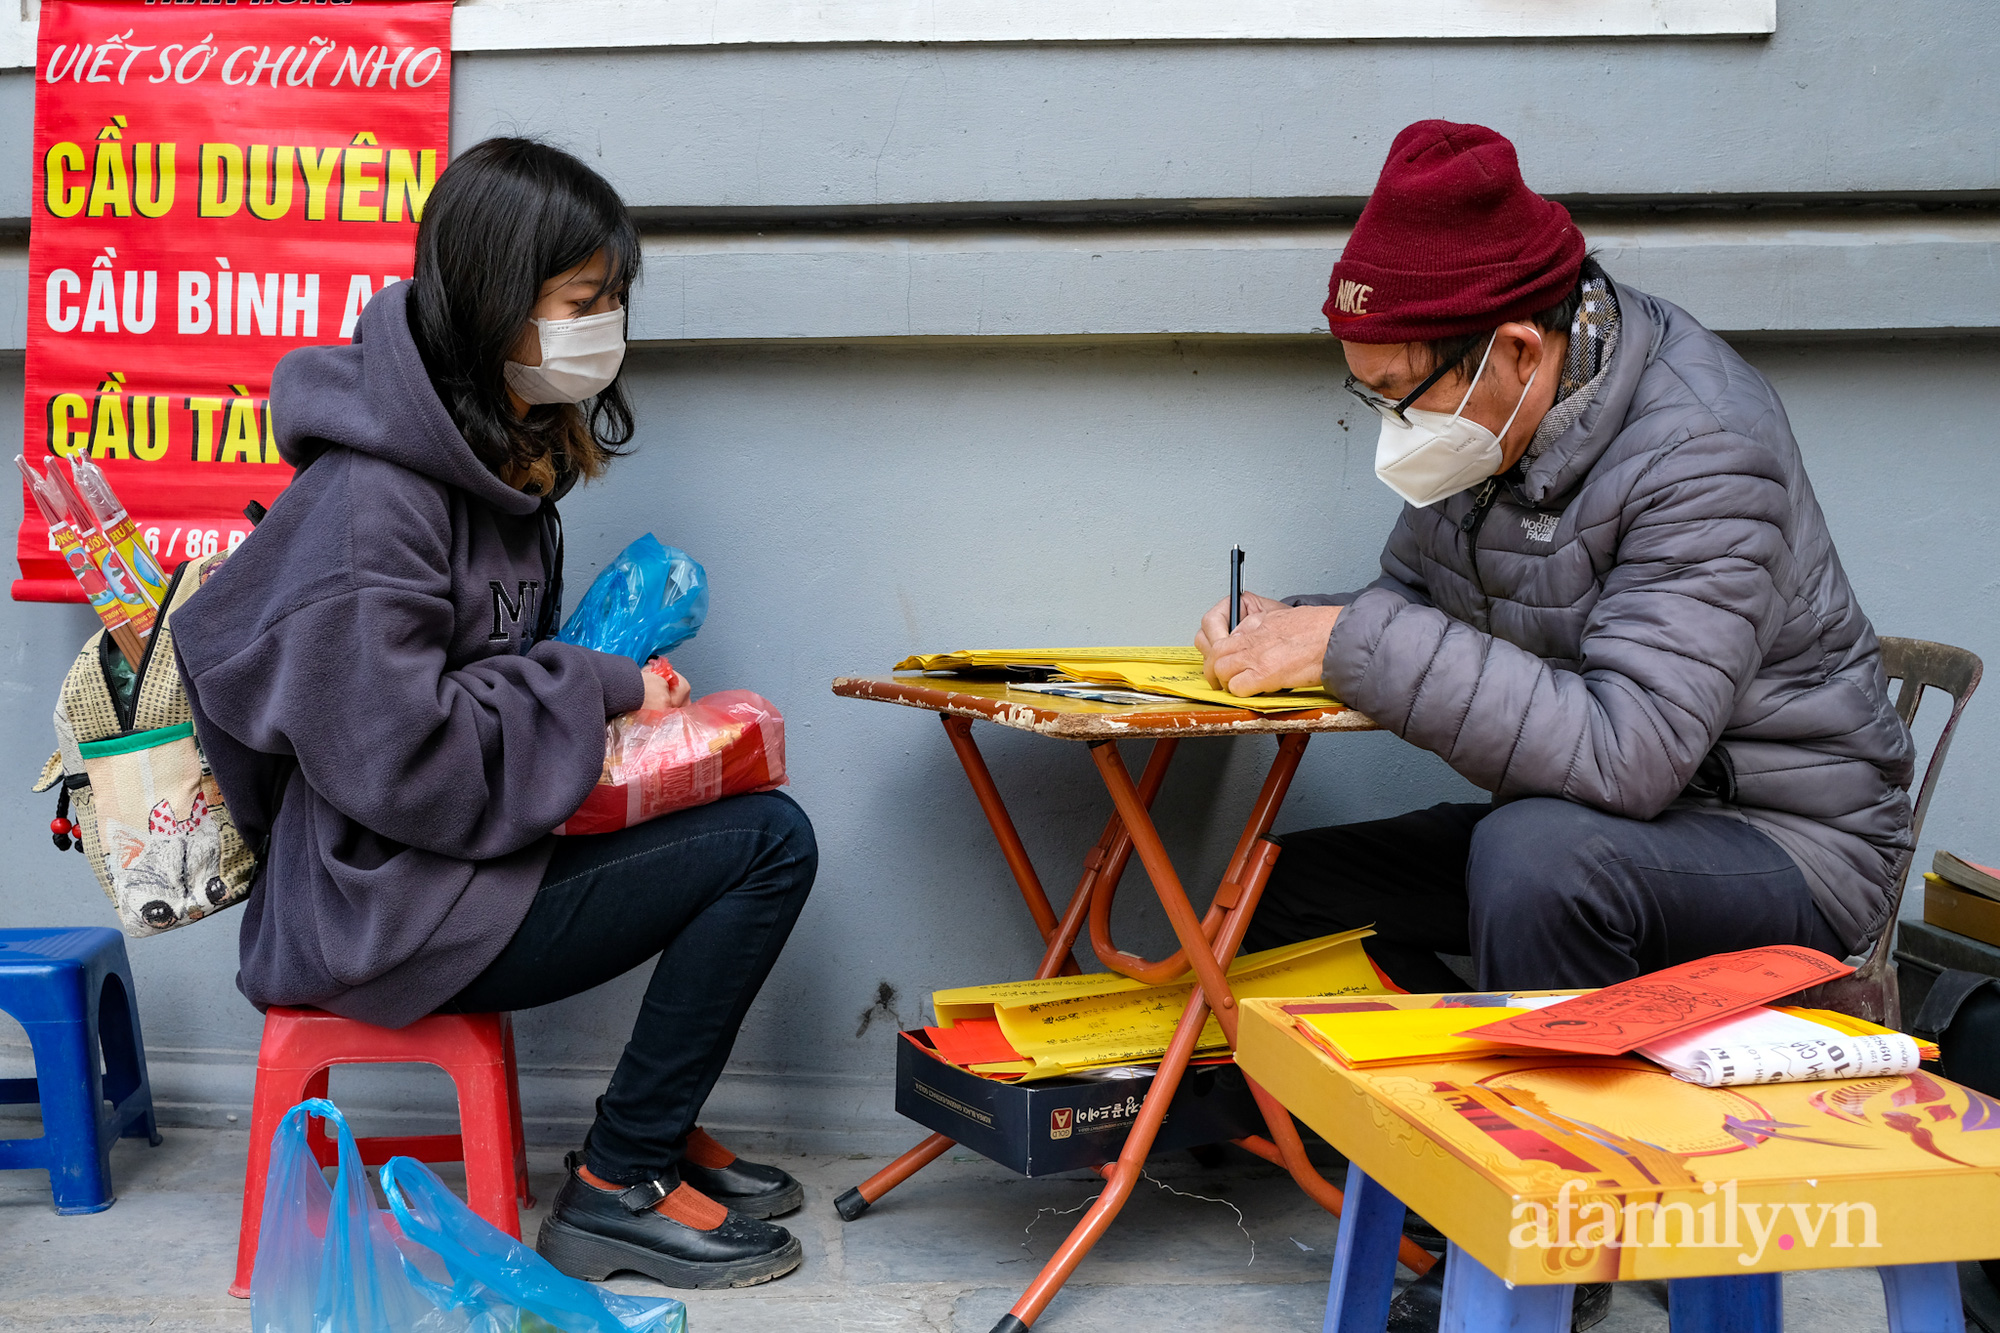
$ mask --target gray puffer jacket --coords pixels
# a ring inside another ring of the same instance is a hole
[[[1910,845],[1912,742],[1890,704],[1877,639],[1844,574],[1778,397],[1763,377],[1680,308],[1618,285],[1621,332],[1605,377],[1577,423],[1527,466],[1524,479],[1474,488],[1425,509],[1405,506],[1382,555],[1383,577],[1352,598],[1328,642],[1324,678],[1341,698],[1503,800],[1551,795],[1638,820],[1690,805],[1738,814],[1777,841],[1801,867],[1829,924],[1858,953],[1886,925],[1890,883]]]

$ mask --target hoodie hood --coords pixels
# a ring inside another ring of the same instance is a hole
[[[386,287],[365,305],[351,344],[308,347],[287,354],[274,370],[271,393],[280,456],[297,468],[304,467],[331,446],[339,446],[386,460],[469,494],[499,511],[519,515],[534,514],[543,501],[506,485],[479,460],[456,427],[434,389],[410,331],[407,305],[412,284],[408,280]]]

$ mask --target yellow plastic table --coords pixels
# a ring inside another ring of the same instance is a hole
[[[1385,1322],[1405,1204],[1432,1222],[1448,1238],[1444,1330],[1568,1330],[1572,1283],[1666,1279],[1676,1333],[1772,1333],[1780,1327],[1783,1271],[1874,1266],[1883,1280],[1892,1330],[1963,1333],[1956,1261],[2000,1256],[2000,1101],[1930,1074],[1709,1089],[1681,1081],[1641,1058],[1540,1054],[1349,1069],[1300,1034],[1283,1000],[1242,1001],[1236,1056],[1245,1073],[1350,1159],[1325,1327],[1327,1333],[1379,1333]]]

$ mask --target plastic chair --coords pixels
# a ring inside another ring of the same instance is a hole
[[[503,1013],[431,1015],[400,1029],[383,1028],[315,1010],[277,1007],[268,1009],[258,1061],[236,1273],[229,1294],[241,1298],[250,1295],[273,1135],[287,1111],[306,1098],[327,1097],[331,1066],[360,1063],[429,1063],[446,1071],[457,1089],[461,1133],[356,1138],[365,1165],[379,1166],[398,1154],[426,1162],[464,1162],[469,1205],[479,1216],[519,1239],[519,1206],[531,1207],[511,1016]],[[338,1147],[315,1120],[309,1139],[322,1165],[336,1164]]]
[[[1898,912],[1928,809],[1960,716],[1979,683],[1984,669],[1980,658],[1968,650],[1931,641],[1886,637],[1881,639],[1884,670],[1889,680],[1902,682],[1895,709],[1906,728],[1912,728],[1925,688],[1941,689],[1953,699],[1952,712],[1940,734],[1917,791],[1911,828],[1911,850],[1902,856],[1893,880],[1887,922],[1864,963],[1852,975],[1807,991],[1799,1002],[1843,1012],[1891,1027],[1901,1028],[1901,1009],[1893,951]]]
[[[119,1137],[140,1137],[159,1145],[132,977],[121,935],[106,928],[0,929],[0,1008],[24,1025],[33,1053],[37,1077],[0,1080],[0,1104],[40,1103],[43,1125],[41,1137],[0,1140],[0,1169],[47,1169],[55,1208],[62,1215],[96,1213],[116,1202],[108,1156]]]

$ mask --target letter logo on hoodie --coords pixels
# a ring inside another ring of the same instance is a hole
[[[491,580],[493,617],[489,643],[513,642],[524,615],[532,625],[534,618],[533,608],[540,589],[540,581],[520,581],[514,598],[509,598],[500,580]]]

